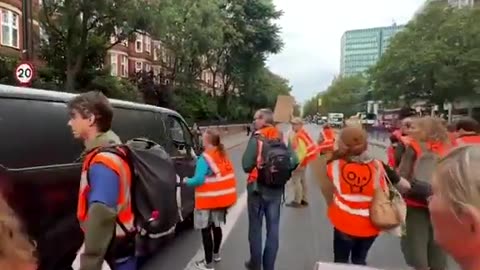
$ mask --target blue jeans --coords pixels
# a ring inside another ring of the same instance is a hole
[[[263,270],[274,270],[275,262],[279,246],[279,224],[280,218],[281,196],[267,196],[256,193],[249,193],[247,201],[248,207],[249,229],[249,238],[250,252],[251,256],[250,261],[253,266],[259,269],[262,264],[263,266]],[[262,257],[262,229],[264,215],[266,222],[266,239]]]

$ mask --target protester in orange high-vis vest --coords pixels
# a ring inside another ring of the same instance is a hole
[[[273,112],[269,109],[261,109],[256,112],[254,117],[256,131],[249,141],[242,157],[242,167],[244,172],[248,174],[247,187],[247,205],[249,225],[248,233],[250,252],[250,257],[245,263],[245,267],[250,270],[274,270],[276,258],[279,246],[279,237],[280,211],[283,193],[283,188],[273,189],[263,185],[257,181],[259,174],[256,168],[263,163],[262,158],[262,152],[263,140],[278,140],[283,142],[280,132],[274,127]],[[289,147],[291,171],[295,169],[298,164],[298,160],[294,152]],[[264,217],[266,221],[266,239],[262,237]],[[263,245],[263,239],[265,239],[265,243]]]
[[[335,133],[333,129],[334,128],[331,128],[329,124],[325,124],[322,129],[322,130],[319,135],[318,142],[318,151],[320,154],[324,154],[333,151],[335,146]]]
[[[446,269],[447,265],[446,256],[444,252],[435,241],[430,216],[428,209],[428,198],[432,195],[431,184],[433,174],[439,160],[450,151],[453,146],[446,128],[441,119],[433,117],[418,118],[413,120],[410,130],[411,140],[404,153],[398,168],[399,175],[409,180],[411,184],[411,190],[404,196],[407,206],[406,229],[406,233],[402,238],[401,248],[407,264],[411,267],[417,270],[430,269]]]
[[[376,188],[387,189],[386,180],[386,175],[395,186],[401,183],[408,188],[408,182],[400,179],[392,169],[378,160],[371,158],[366,151],[368,143],[366,132],[359,127],[347,127],[342,130],[339,139],[339,148],[333,154],[333,158],[327,166],[327,174],[333,186],[333,197],[328,208],[328,216],[334,228],[334,239],[333,243],[334,257],[334,263],[350,263],[360,265],[366,265],[366,260],[369,250],[381,231],[371,223],[369,211]]]
[[[221,261],[220,252],[220,247],[222,240],[222,233],[221,224],[226,222],[227,209],[236,203],[237,198],[236,181],[233,165],[227,154],[221,141],[219,133],[209,128],[205,132],[203,138],[203,143],[205,150],[197,161],[195,173],[192,178],[187,178],[182,182],[189,187],[195,187],[195,200],[194,223],[195,228],[201,230],[203,246],[205,258],[199,261],[195,262],[196,269],[205,270],[211,270],[215,268],[214,263]]]
[[[480,144],[480,125],[477,121],[472,118],[467,117],[467,118],[460,119],[456,124],[455,126],[457,138],[456,139],[456,145],[465,145],[476,144],[476,145]]]
[[[316,158],[317,154],[317,146],[303,127],[303,122],[301,118],[296,117],[291,120],[292,128],[293,131],[288,138],[288,143],[297,155],[300,164],[292,174],[291,180],[294,191],[294,198],[292,202],[286,204],[285,206],[299,208],[297,207],[308,206],[307,195],[307,188],[305,176],[305,171],[308,164]]]
[[[110,130],[113,116],[113,110],[107,98],[99,92],[89,92],[75,97],[69,102],[68,107],[70,114],[70,119],[68,123],[72,130],[74,137],[84,141],[85,146],[78,201],[77,216],[82,229],[85,235],[84,250],[80,257],[80,270],[100,270],[104,259],[114,270],[132,270],[136,269],[135,249],[134,244],[135,238],[134,217],[131,207],[130,189],[131,173],[129,166],[122,158],[112,153],[97,151],[102,147],[120,144],[121,142],[117,135]]]

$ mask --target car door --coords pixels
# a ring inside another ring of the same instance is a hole
[[[173,147],[171,147],[170,154],[175,163],[177,173],[181,179],[188,177],[192,177],[194,174],[197,158],[197,157],[194,151],[195,146],[193,143],[193,137],[184,121],[179,117],[172,115],[168,115],[167,118],[168,131]],[[181,195],[182,193],[182,215],[185,217],[192,213],[194,208],[194,188],[182,186]]]

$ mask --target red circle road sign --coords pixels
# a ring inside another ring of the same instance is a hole
[[[34,67],[31,63],[27,62],[22,62],[18,64],[15,70],[15,76],[17,81],[22,85],[29,85],[34,77],[35,73]]]

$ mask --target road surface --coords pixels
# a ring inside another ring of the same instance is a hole
[[[282,207],[280,243],[280,248],[277,260],[277,270],[312,270],[316,261],[332,261],[333,257],[332,252],[333,230],[326,216],[326,207],[317,184],[310,170],[307,170],[307,176],[309,188],[308,192],[310,205],[308,208],[297,209]],[[244,270],[244,261],[249,258],[247,233],[248,223],[245,207],[245,182],[246,176],[241,169],[241,157],[245,147],[245,143],[228,151],[236,167],[236,174],[239,184],[239,201],[235,208],[231,210],[228,217],[229,221],[224,230],[225,240],[221,251],[222,261],[216,265],[216,270]],[[167,245],[153,258],[148,262],[142,270],[183,270],[196,269],[190,266],[194,260],[202,258],[200,232],[193,230],[188,230],[181,233]],[[372,266],[387,270],[409,269],[404,262],[400,249],[399,239],[388,235],[382,235],[376,241],[369,254],[368,263]],[[369,152],[377,158],[385,160],[386,156],[383,149],[376,147],[371,147]],[[318,126],[308,125],[307,129],[311,135],[316,137],[320,130]],[[292,198],[287,189],[287,202]],[[457,267],[449,267],[450,270]]]

